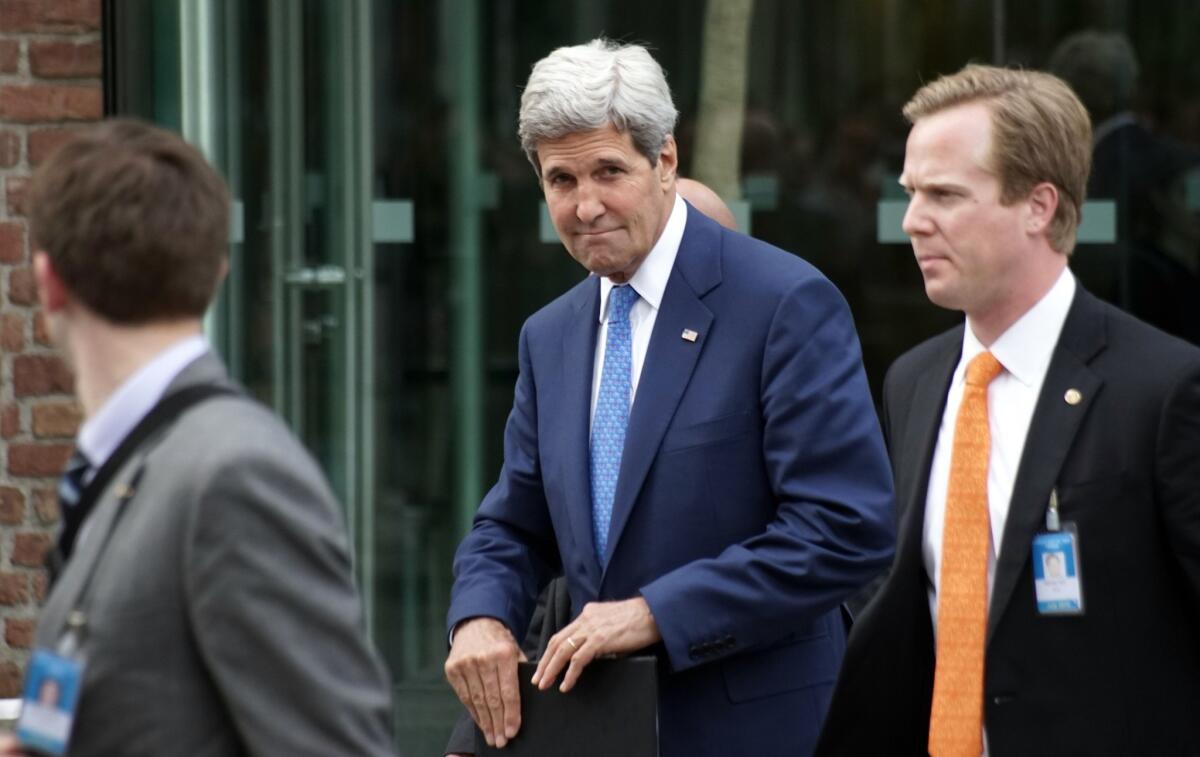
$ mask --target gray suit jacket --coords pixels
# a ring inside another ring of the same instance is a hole
[[[162,755],[189,757],[236,755],[393,755],[389,683],[363,634],[360,609],[340,513],[318,466],[271,411],[245,398],[220,396],[192,407],[130,459],[99,500],[69,563],[47,599],[37,631],[38,646],[55,648],[71,609],[78,607],[87,613],[86,671],[69,753],[72,757]],[[229,381],[219,360],[211,355],[198,359],[175,380],[168,392],[193,384]],[[143,473],[123,515],[113,523],[121,504],[115,493],[143,466]],[[87,575],[92,582],[79,597]]]

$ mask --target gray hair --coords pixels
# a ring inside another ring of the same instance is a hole
[[[538,142],[557,139],[572,133],[600,129],[611,125],[620,132],[629,132],[635,147],[654,165],[668,136],[672,133],[678,116],[663,69],[643,46],[621,45],[599,37],[585,45],[559,48],[535,64],[521,99],[518,131],[524,151],[540,178],[540,167],[536,150]]]

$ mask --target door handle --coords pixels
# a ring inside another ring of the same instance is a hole
[[[348,275],[343,267],[335,265],[323,265],[316,267],[306,267],[294,269],[285,274],[284,279],[287,284],[302,287],[327,287],[344,285]]]

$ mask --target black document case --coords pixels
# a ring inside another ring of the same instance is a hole
[[[562,676],[547,691],[539,691],[529,682],[537,666],[533,663],[520,663],[518,673],[520,686],[522,725],[517,737],[501,749],[488,747],[482,733],[476,728],[476,754],[484,757],[658,757],[656,660],[652,657],[631,657],[622,659],[596,660],[586,667],[571,693],[563,694],[558,691]]]

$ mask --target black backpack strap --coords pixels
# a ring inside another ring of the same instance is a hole
[[[157,432],[167,426],[189,408],[210,398],[220,396],[244,396],[243,392],[232,386],[215,384],[200,384],[186,387],[163,396],[140,422],[130,431],[83,489],[73,509],[76,514],[68,520],[63,513],[62,528],[56,548],[48,553],[46,563],[52,584],[69,558],[80,529],[114,477],[143,444]]]

